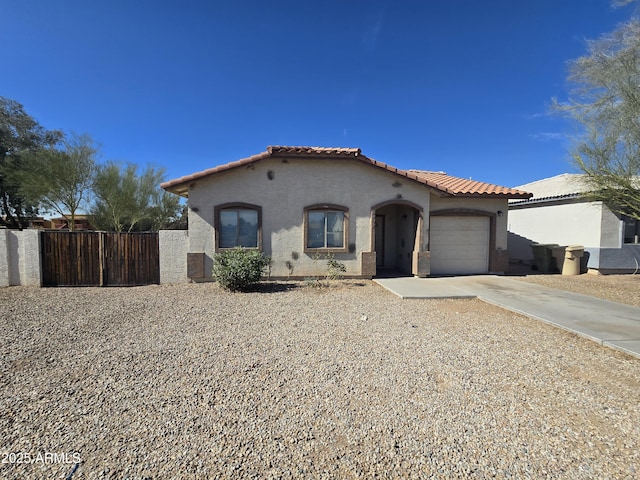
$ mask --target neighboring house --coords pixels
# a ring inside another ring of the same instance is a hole
[[[370,278],[386,270],[418,275],[504,272],[508,266],[507,243],[507,202],[509,198],[527,199],[530,195],[522,191],[449,176],[441,172],[404,171],[364,156],[360,149],[272,146],[257,155],[163,183],[162,189],[188,198],[189,216],[188,241],[188,276],[196,280],[211,279],[213,254],[237,245],[260,250],[272,257],[271,277],[302,278],[326,273],[326,254],[344,263],[347,276]]]
[[[47,225],[49,225],[49,221],[44,219],[43,217],[30,217],[22,220],[26,224],[26,228],[48,228]],[[5,223],[8,221],[6,216],[2,218]]]
[[[83,214],[75,214],[74,220],[75,230],[91,230],[93,229],[90,223],[88,216]],[[49,225],[45,225],[45,228],[50,228],[58,230],[69,230],[69,220],[65,217],[57,217],[51,219]]]
[[[583,194],[588,191],[581,174],[563,174],[516,187],[533,193],[533,197],[526,200],[513,200],[509,202],[509,253],[513,262],[531,262],[533,255],[530,247],[531,243],[567,245],[583,245],[586,250],[586,266],[601,273],[621,273],[637,271],[640,261],[640,246],[638,238],[640,234],[640,222],[634,219],[614,214],[601,202],[588,201]]]
[[[49,220],[42,217],[32,217],[27,219],[27,228],[51,229],[62,230],[68,230],[68,220],[64,217],[57,217]],[[87,215],[81,214],[77,214],[75,217],[75,230],[88,230],[92,229]]]

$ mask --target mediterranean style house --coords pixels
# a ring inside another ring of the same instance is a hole
[[[502,272],[508,268],[507,237],[508,199],[528,199],[531,195],[523,191],[450,176],[442,172],[398,169],[367,157],[358,148],[338,148],[271,146],[262,153],[163,183],[161,188],[188,199],[189,217],[187,259],[187,275],[194,281],[210,281],[214,254],[235,246],[257,249],[271,256],[270,277],[275,278],[301,278],[326,273],[326,256],[330,255],[347,266],[346,276],[368,278],[387,272],[399,272],[416,276]]]

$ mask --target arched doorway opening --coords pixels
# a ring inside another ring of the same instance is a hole
[[[376,276],[408,275],[421,275],[416,260],[422,241],[423,210],[421,206],[408,201],[400,200],[393,200],[376,205],[372,209],[372,250],[376,255]]]

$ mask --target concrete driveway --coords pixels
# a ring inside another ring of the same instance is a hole
[[[520,281],[501,276],[482,275],[476,276],[430,278],[383,278],[374,280],[379,284],[402,298],[477,298],[511,311],[555,325],[602,344],[625,352],[640,358],[640,308],[608,301],[585,295],[563,291]]]

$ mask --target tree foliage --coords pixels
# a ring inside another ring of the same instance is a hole
[[[19,180],[19,190],[24,197],[45,210],[55,212],[67,219],[70,231],[75,229],[75,216],[79,209],[87,206],[92,186],[96,165],[96,157],[97,150],[91,137],[87,134],[79,135],[73,133],[70,137],[66,137],[57,145],[50,148],[41,149],[24,162],[21,170],[14,172],[15,177]]]
[[[586,180],[592,191],[590,197],[604,202],[614,212],[640,219],[640,20],[634,19],[618,27],[615,31],[596,40],[588,42],[588,54],[569,63],[569,79],[575,86],[568,102],[560,103],[554,100],[554,107],[560,113],[578,122],[582,128],[582,134],[578,137],[572,153],[576,164],[585,174]]]
[[[50,131],[45,129],[25,111],[21,104],[13,100],[0,96],[0,224],[12,228],[25,228],[28,224],[28,219],[37,214],[37,201],[26,199],[20,187],[20,173],[27,162],[44,149],[51,148],[57,144],[62,137],[62,133],[58,131]]]
[[[180,209],[179,215],[174,218],[176,219],[171,220],[161,228],[172,230],[188,230],[188,205],[183,204]]]
[[[186,217],[180,218],[181,207],[179,198],[161,189],[160,184],[163,180],[164,170],[147,167],[139,175],[137,166],[133,164],[122,165],[113,161],[99,166],[96,162],[98,150],[90,136],[86,134],[65,136],[59,131],[47,131],[24,111],[23,106],[16,101],[0,97],[0,224],[13,228],[24,228],[28,226],[28,220],[38,214],[38,208],[66,217],[70,229],[74,230],[76,212],[89,209],[95,227],[108,230],[125,231],[156,230],[170,226],[179,227],[185,223]]]
[[[181,208],[178,197],[170,194],[160,189],[159,184],[163,181],[164,170],[147,167],[139,176],[137,172],[137,166],[133,164],[124,165],[113,162],[109,162],[99,168],[95,176],[93,190],[95,198],[93,207],[90,213],[95,226],[102,229],[120,231],[158,230],[176,219]]]

